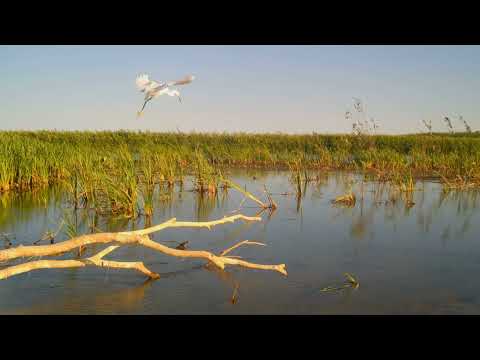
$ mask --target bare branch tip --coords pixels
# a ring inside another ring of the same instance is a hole
[[[288,276],[288,274],[286,270],[286,265],[284,264],[280,264],[277,269],[278,271],[279,272],[286,276]]]

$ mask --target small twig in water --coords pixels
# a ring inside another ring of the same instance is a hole
[[[187,243],[188,245],[189,241],[183,241],[185,242],[181,242],[176,248],[175,246],[175,249],[182,250],[186,250],[187,247],[186,246]]]
[[[231,298],[231,303],[234,304],[237,302],[238,297],[237,293],[238,295],[238,290],[239,286],[240,285],[236,284],[234,290],[234,291]]]
[[[348,288],[358,289],[359,285],[359,283],[352,275],[348,273],[344,273],[348,283],[343,284],[343,285],[338,287],[332,286],[325,287],[320,290],[321,292],[336,291],[342,290]]]

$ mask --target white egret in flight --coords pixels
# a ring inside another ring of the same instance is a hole
[[[191,83],[194,79],[193,75],[186,76],[184,79],[173,81],[162,82],[158,82],[154,80],[149,80],[149,75],[144,73],[137,76],[136,81],[137,86],[140,91],[145,93],[144,103],[141,109],[136,115],[141,116],[145,107],[147,103],[154,98],[158,97],[165,94],[171,96],[177,96],[180,103],[181,101],[180,93],[177,89],[172,89],[171,86],[179,85],[183,85]]]

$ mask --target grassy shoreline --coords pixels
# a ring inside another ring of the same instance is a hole
[[[57,183],[67,184],[76,202],[97,202],[97,206],[129,213],[134,212],[133,207],[125,204],[134,204],[140,192],[147,204],[157,184],[168,187],[183,180],[185,176],[193,176],[196,189],[202,192],[216,192],[224,171],[230,168],[290,169],[297,178],[308,170],[344,170],[361,171],[375,179],[406,184],[417,178],[438,178],[449,186],[480,185],[480,133],[389,135],[333,135],[309,134],[303,135],[269,134],[159,133],[131,131],[68,131],[0,131],[0,192],[28,190]]]

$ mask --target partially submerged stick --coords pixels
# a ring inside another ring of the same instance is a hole
[[[258,204],[263,208],[269,208],[270,206],[266,204],[254,196],[254,195],[247,191],[243,189],[239,186],[231,181],[232,180],[223,179],[222,180],[230,186],[243,194],[247,197],[254,201]]]
[[[329,286],[321,289],[322,292],[335,291],[342,290],[348,288],[358,289],[359,287],[359,283],[352,275],[348,273],[343,273],[347,280],[347,283],[346,283],[341,286]]]
[[[276,203],[271,196],[271,194],[269,193],[267,188],[265,184],[264,185],[264,191],[266,194],[269,201],[269,208],[273,209],[273,210],[277,208],[277,204]]]
[[[264,244],[245,241],[241,242],[224,251],[219,256],[207,251],[180,250],[168,247],[151,240],[148,234],[170,227],[205,227],[209,229],[213,226],[230,222],[240,219],[247,221],[261,221],[260,217],[248,217],[240,214],[209,222],[177,222],[175,218],[153,227],[142,230],[116,233],[102,233],[83,235],[57,244],[38,246],[19,246],[15,248],[0,251],[0,261],[6,261],[21,257],[51,256],[70,251],[78,247],[82,247],[90,244],[114,242],[118,245],[110,246],[92,257],[76,260],[39,260],[16,265],[0,270],[0,280],[19,274],[38,269],[53,268],[72,268],[90,265],[112,268],[134,269],[152,278],[158,278],[158,274],[147,269],[142,262],[123,262],[103,260],[105,256],[122,245],[131,244],[137,244],[158,251],[167,255],[179,257],[204,259],[222,269],[227,265],[234,265],[252,269],[271,270],[287,275],[285,264],[273,265],[265,265],[252,263],[223,255],[244,244]]]

